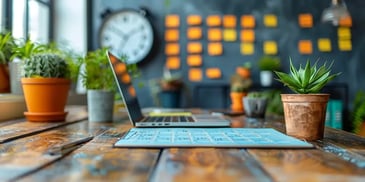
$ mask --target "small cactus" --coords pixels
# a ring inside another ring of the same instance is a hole
[[[39,53],[41,54],[36,54],[32,55],[29,59],[25,60],[23,70],[23,77],[28,77],[35,78],[33,77],[52,78],[66,78],[69,76],[69,72],[68,65],[66,62],[60,55],[52,53]]]

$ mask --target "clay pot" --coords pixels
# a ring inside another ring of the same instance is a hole
[[[9,74],[8,65],[6,64],[0,64],[0,93],[9,93],[10,91],[10,85]]]
[[[243,101],[242,101],[244,96],[248,95],[247,94],[246,92],[230,92],[231,106],[231,110],[236,112],[240,112],[244,111]]]
[[[286,134],[297,138],[310,141],[320,139],[322,139],[324,135],[324,130],[326,113],[326,109],[329,98],[329,94],[281,94],[281,98],[283,103],[285,122]]]

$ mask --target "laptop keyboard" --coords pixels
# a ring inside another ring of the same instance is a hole
[[[144,121],[143,119],[143,122],[194,122],[194,121],[193,117],[189,116],[159,116],[157,117],[146,117]]]
[[[245,147],[268,148],[312,148],[313,145],[295,138],[286,135],[273,129],[267,128],[132,128],[114,145],[118,147],[151,147],[155,148],[166,147]]]

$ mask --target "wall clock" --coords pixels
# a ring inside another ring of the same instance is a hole
[[[129,9],[126,9],[113,13],[106,17],[100,29],[99,34],[99,38],[100,46],[104,47],[108,47],[110,51],[114,54],[119,56],[123,55],[127,56],[127,64],[131,64],[140,62],[148,55],[152,48],[154,37],[153,29],[151,24],[146,16],[146,11],[140,11]]]

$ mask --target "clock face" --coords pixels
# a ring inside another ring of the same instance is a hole
[[[111,52],[115,55],[121,56],[123,55],[127,56],[127,64],[136,63],[143,60],[148,54],[151,50],[153,42],[153,30],[151,25],[147,18],[139,12],[131,10],[125,10],[113,14],[108,17],[104,22],[100,30],[100,45],[103,47],[108,47]]]

